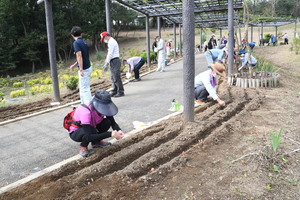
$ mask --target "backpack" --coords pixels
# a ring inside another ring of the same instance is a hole
[[[80,121],[75,121],[74,118],[74,114],[76,110],[75,106],[72,111],[67,114],[64,118],[63,123],[63,127],[67,130],[69,131],[71,126],[76,127],[74,128],[78,128],[82,127]],[[87,105],[83,104],[81,104],[82,106],[86,108],[90,111],[90,110]]]

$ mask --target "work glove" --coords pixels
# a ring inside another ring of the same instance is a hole
[[[104,72],[107,72],[108,70],[108,65],[106,63],[105,66],[104,64],[102,68]]]

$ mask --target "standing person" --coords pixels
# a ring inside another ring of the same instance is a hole
[[[203,49],[205,53],[206,52],[208,48],[208,41],[206,39],[203,45]]]
[[[227,57],[228,54],[226,48],[222,48],[224,49],[212,49],[205,52],[205,55],[207,63],[208,68],[211,68],[213,63],[218,62],[224,62],[226,57]]]
[[[287,45],[288,45],[288,34],[286,32],[283,37],[284,41],[284,44]]]
[[[134,81],[139,81],[141,80],[139,75],[139,71],[141,67],[145,64],[145,59],[141,57],[137,57],[139,56],[135,57],[132,57],[126,60],[123,60],[123,65],[129,65],[128,71],[131,73],[133,73],[134,71],[135,79]]]
[[[165,45],[164,41],[160,36],[156,36],[157,45],[158,61],[158,65],[156,71],[164,72],[165,70]]]
[[[214,35],[213,33],[208,43],[208,47],[209,51],[210,49],[214,49],[217,45],[215,37],[215,33]]]
[[[262,34],[260,34],[259,39],[260,43],[259,44],[260,46],[264,46],[264,38]]]
[[[155,62],[157,62],[157,50],[156,52],[157,48],[157,42],[155,37],[154,40],[154,41],[152,45],[152,50],[155,54]]]
[[[224,76],[223,72],[225,71],[225,67],[222,63],[218,62],[217,63],[210,65],[213,67],[199,74],[195,77],[195,86],[194,84],[195,92],[195,103],[200,104],[202,104],[208,101],[208,96],[210,96],[215,100],[222,106],[226,106],[224,101],[220,99],[216,92],[217,80],[216,82],[217,75],[219,75]]]
[[[119,126],[115,121],[114,117],[118,112],[118,108],[111,100],[110,94],[104,90],[96,90],[95,95],[91,102],[84,104],[80,105],[75,111],[73,118],[78,123],[76,127],[71,125],[69,131],[69,135],[71,139],[77,142],[80,142],[80,150],[79,154],[83,157],[89,156],[88,146],[91,141],[93,148],[100,148],[112,145],[110,142],[106,142],[102,139],[113,137],[118,140],[122,138],[124,135]],[[111,127],[113,131],[108,131]]]
[[[119,46],[117,42],[114,38],[110,36],[108,32],[103,32],[100,34],[101,38],[101,42],[103,42],[103,41],[108,44],[108,51],[104,66],[103,67],[103,71],[107,71],[109,65],[110,67],[111,78],[112,84],[112,88],[113,88],[110,94],[113,97],[121,97],[125,95],[124,93],[124,89],[121,77],[121,71],[120,73],[121,64],[119,50]]]
[[[88,46],[85,42],[82,37],[82,30],[79,26],[74,26],[71,30],[71,34],[74,40],[73,44],[74,52],[76,55],[76,62],[72,65],[70,66],[70,70],[72,70],[77,66],[78,66],[79,86],[80,99],[82,104],[90,102],[92,98],[91,94],[90,85],[90,76],[92,72],[92,66],[90,65],[89,54],[89,50]]]
[[[272,42],[271,40],[272,44],[273,42],[273,46],[275,46],[277,41],[277,37],[276,36],[272,34],[271,37]]]
[[[172,41],[170,38],[166,44],[167,57],[168,56],[170,56]]]

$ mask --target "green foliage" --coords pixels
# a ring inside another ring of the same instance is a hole
[[[216,28],[211,28],[211,32],[214,33],[216,33]]]
[[[46,84],[51,84],[52,83],[52,79],[49,77],[47,77],[41,81],[43,82],[41,83]]]
[[[23,89],[21,90],[11,91],[10,96],[10,97],[14,98],[15,97],[21,96],[25,96],[25,91],[26,93],[25,89]]]
[[[9,80],[6,78],[0,78],[0,88],[7,87],[9,86]]]
[[[77,88],[79,79],[78,77],[73,76],[71,77],[70,77],[68,81],[66,83],[67,88],[71,90],[75,90]]]
[[[270,137],[271,140],[270,143],[273,151],[276,152],[276,150],[277,150],[282,139],[281,137],[282,131],[282,129],[279,129],[281,130],[277,133],[275,132],[271,132]]]
[[[295,51],[296,54],[299,54],[300,50],[300,39],[296,37],[294,37],[293,40],[293,42],[290,49],[291,51]]]
[[[34,85],[42,83],[42,79],[43,80],[41,76],[40,78],[32,79],[27,81],[27,84],[30,86],[34,86]]]
[[[265,35],[264,33],[264,43],[268,43],[271,37],[271,34],[270,33],[266,33]]]
[[[101,78],[103,74],[102,70],[94,70],[91,74],[91,78]]]
[[[130,52],[130,57],[140,56],[140,54],[141,54],[139,50],[133,49],[132,49],[128,52]]]
[[[23,85],[23,83],[21,82],[14,82],[13,85],[14,89],[16,87],[22,87]]]
[[[0,91],[0,99],[3,100],[5,95],[4,93]]]
[[[150,51],[150,62],[155,61],[156,61],[157,58],[155,57],[157,57],[154,51]],[[145,60],[147,64],[147,52],[144,52],[139,55],[139,56],[145,59]]]
[[[30,94],[33,95],[40,93],[48,93],[52,91],[53,90],[52,85],[38,85],[31,87],[29,91]]]
[[[266,60],[262,58],[257,58],[257,69],[258,71],[269,72],[277,72],[281,69]]]

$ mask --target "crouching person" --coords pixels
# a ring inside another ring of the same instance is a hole
[[[76,109],[73,117],[75,122],[80,122],[80,126],[81,127],[77,128],[71,125],[69,133],[71,139],[77,142],[80,142],[80,154],[82,157],[86,157],[89,155],[88,146],[91,141],[91,143],[93,148],[100,148],[112,145],[110,142],[106,142],[102,139],[113,137],[118,140],[122,138],[124,135],[119,126],[116,122],[113,116],[117,114],[118,110],[116,106],[112,101],[110,95],[107,91],[103,90],[96,90],[95,95],[91,102],[87,104],[82,104]],[[113,131],[108,131],[111,127]]]
[[[224,76],[225,67],[223,63],[219,62],[218,62],[211,64],[211,69],[209,69],[199,74],[195,77],[195,103],[200,104],[202,104],[208,101],[208,96],[212,97],[215,100],[222,106],[225,106],[225,102],[219,98],[219,97],[216,92],[217,81],[216,80],[218,75]]]

